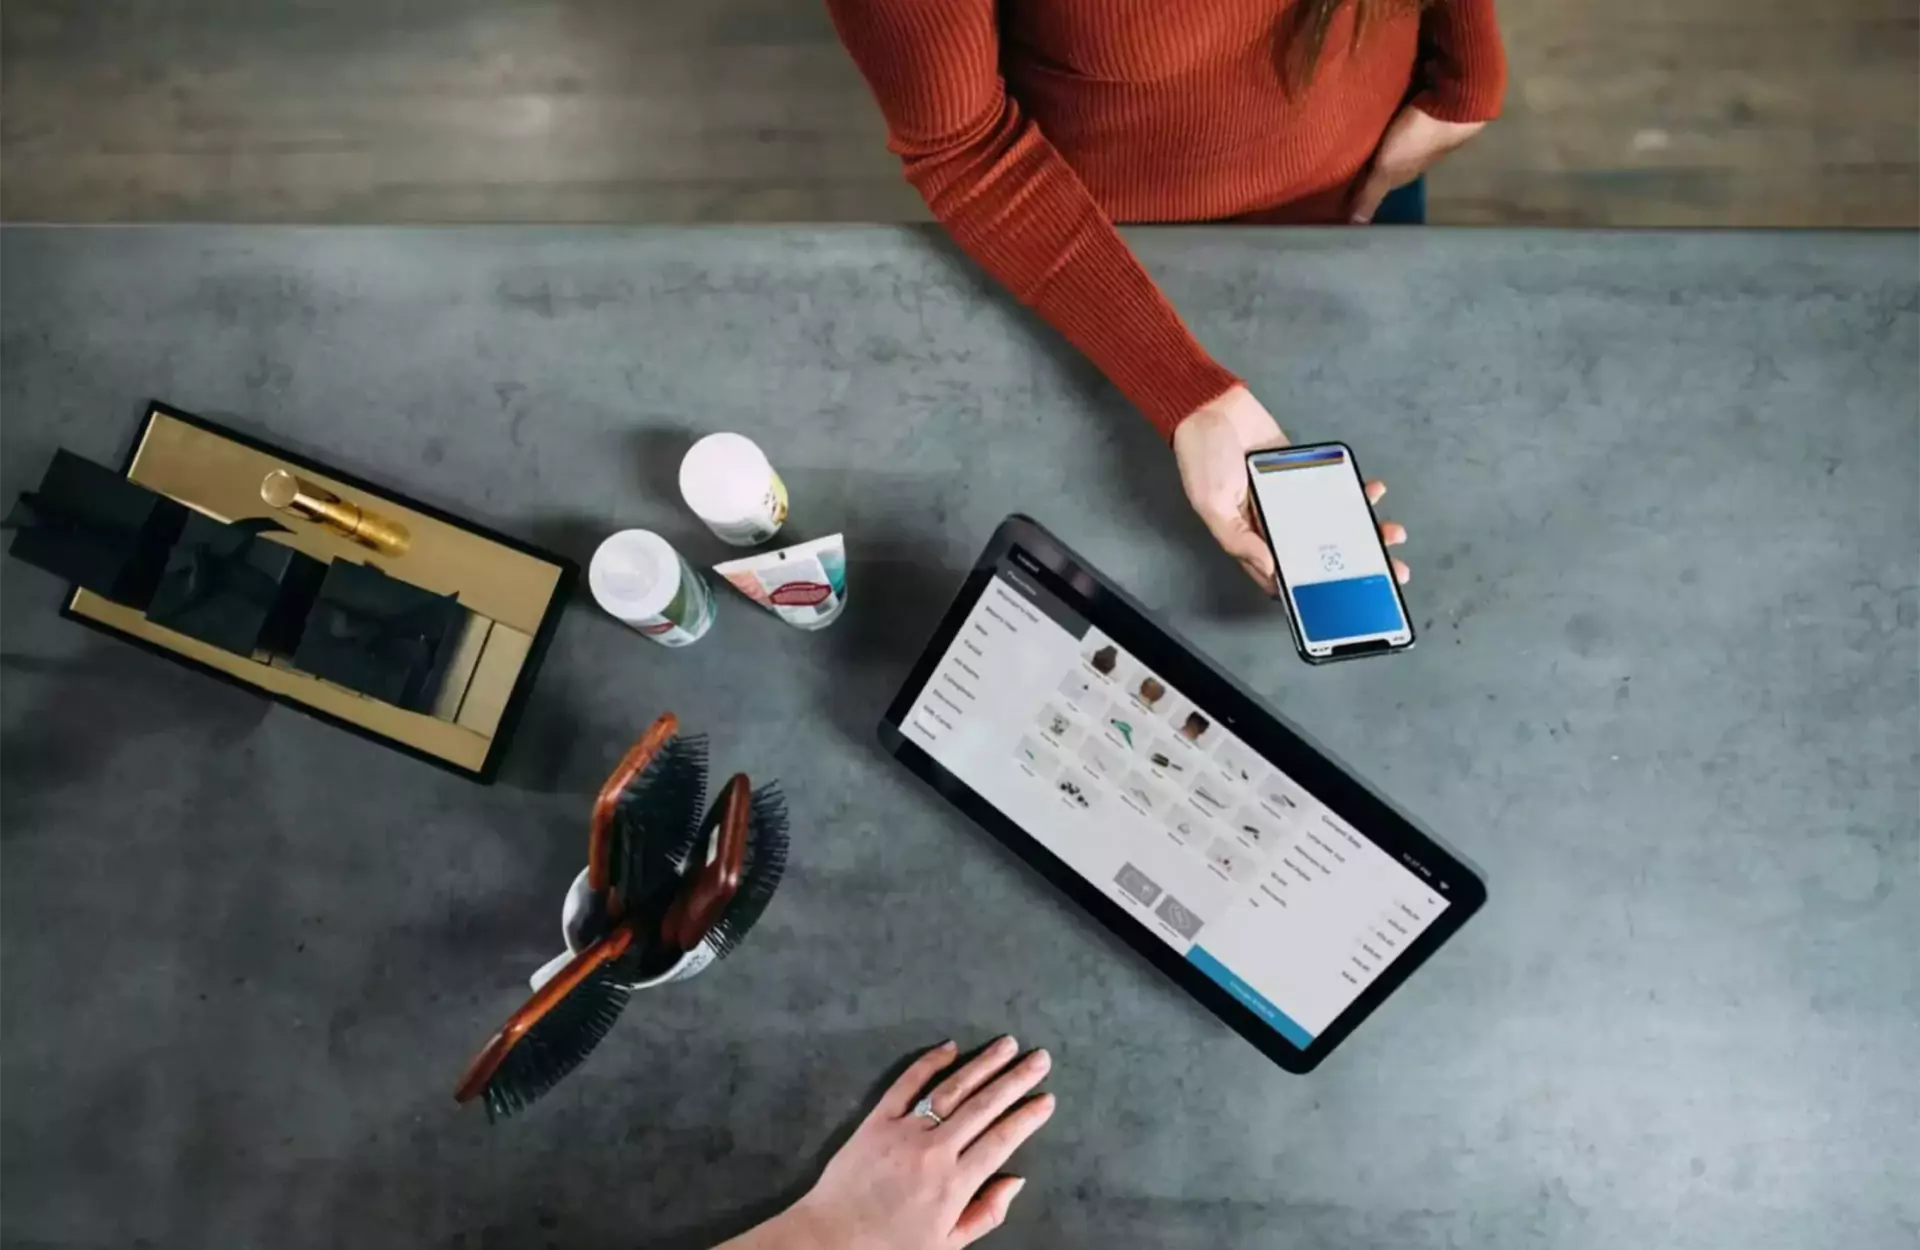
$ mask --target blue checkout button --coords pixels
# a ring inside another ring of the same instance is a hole
[[[1200,946],[1193,946],[1188,953],[1188,960],[1209,978],[1225,989],[1298,1049],[1305,1050],[1312,1041],[1312,1035]]]

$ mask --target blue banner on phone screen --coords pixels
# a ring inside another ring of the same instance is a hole
[[[1376,575],[1304,584],[1292,588],[1301,629],[1309,641],[1324,642],[1394,633],[1404,627],[1397,597],[1388,575]]]

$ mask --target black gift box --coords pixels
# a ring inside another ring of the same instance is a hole
[[[24,492],[4,525],[17,530],[8,553],[118,604],[139,610],[147,607],[163,573],[167,557],[191,510],[175,500],[131,482],[113,471],[62,449],[57,451],[36,492]]]
[[[455,595],[439,596],[387,575],[371,565],[336,559],[330,564],[291,660],[295,668],[411,711],[431,712],[468,615]]]
[[[195,512],[189,517],[167,559],[164,572],[145,614],[153,623],[246,657],[260,651],[286,655],[293,651],[326,571],[323,562],[285,545],[261,538],[267,532],[286,532],[285,527],[264,518],[226,524]]]

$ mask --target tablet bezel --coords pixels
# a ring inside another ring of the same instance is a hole
[[[1338,762],[1176,635],[1036,522],[1017,513],[1000,524],[879,725],[881,744],[895,757],[1283,1069],[1299,1074],[1312,1070],[1469,920],[1487,899],[1484,882],[1473,868],[1341,767]],[[1306,1049],[1296,1047],[1088,879],[1080,874],[902,734],[903,722],[1003,559],[1016,548],[1032,559],[1017,563],[1053,590],[1076,597],[1085,618],[1358,830],[1427,878],[1450,904]]]

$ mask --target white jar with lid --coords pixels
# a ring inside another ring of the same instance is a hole
[[[736,433],[717,433],[698,440],[682,460],[678,480],[684,501],[721,540],[735,546],[751,546],[766,542],[778,532],[788,514],[787,488],[762,451],[749,439]]]
[[[634,529],[617,532],[605,540],[595,552],[588,570],[589,589],[600,606],[619,620],[661,645],[679,648],[699,640],[711,628],[715,614],[714,598],[705,582],[662,537],[649,531]]]

